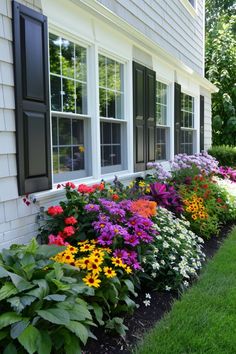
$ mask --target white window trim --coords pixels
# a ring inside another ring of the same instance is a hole
[[[191,15],[192,17],[196,17],[198,13],[198,0],[195,0],[195,3],[193,7],[188,0],[181,0],[181,1],[183,5],[188,11]]]

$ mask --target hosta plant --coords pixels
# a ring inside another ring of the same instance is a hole
[[[94,291],[78,280],[78,271],[70,266],[55,262],[51,258],[65,247],[39,245],[33,240],[29,245],[13,246],[8,250],[3,250],[0,257],[0,352],[4,354],[18,354],[29,353],[48,354],[52,352],[73,354],[81,352],[81,345],[84,345],[89,337],[93,337],[89,327],[94,325],[92,314],[93,308],[84,300],[84,296],[93,295]]]

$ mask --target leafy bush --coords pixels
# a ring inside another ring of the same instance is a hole
[[[236,147],[229,146],[225,145],[220,145],[222,146],[214,146],[208,150],[208,153],[218,160],[221,166],[230,167],[236,168]]]
[[[83,284],[78,278],[79,271],[72,267],[57,263],[50,259],[64,247],[40,245],[33,239],[28,246],[13,246],[8,250],[3,250],[0,256],[0,308],[1,312],[0,319],[0,344],[1,352],[5,354],[37,353],[48,354],[52,352],[73,354],[81,352],[80,348],[81,344],[85,344],[88,337],[93,337],[89,326],[94,325],[90,305],[83,299],[83,295],[88,294],[93,295],[93,290]]]
[[[176,218],[174,214],[166,209],[159,206],[155,222],[158,233],[155,237],[152,245],[153,249],[151,254],[146,257],[144,268],[146,273],[150,275],[151,279],[151,285],[157,289],[166,290],[176,289],[182,286],[187,287],[191,279],[197,275],[197,271],[201,268],[201,264],[204,259],[204,255],[201,250],[202,239],[193,233],[190,229],[190,223],[183,218]]]

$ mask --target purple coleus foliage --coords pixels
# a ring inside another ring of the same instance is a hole
[[[231,169],[233,168],[227,167],[223,167],[221,166],[218,173],[225,178],[228,178],[233,181],[236,182],[236,170]]]
[[[179,214],[183,212],[183,205],[181,199],[181,198],[178,193],[173,186],[170,185],[166,183],[162,183],[156,182],[150,185],[151,193],[151,198],[155,201],[156,201],[158,205],[167,208],[167,209],[172,211],[177,214]]]

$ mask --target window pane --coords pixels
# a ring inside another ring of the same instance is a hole
[[[107,90],[99,88],[101,89],[99,89],[99,93],[100,109],[100,116],[103,117],[107,117],[106,108],[106,91]]]
[[[49,35],[49,39],[50,65],[50,71],[51,73],[60,74],[60,41],[61,43],[60,37],[50,33]]]
[[[103,139],[101,143],[104,144],[111,144],[112,142],[112,124],[110,123],[101,123],[102,131],[102,135]]]
[[[59,156],[58,153],[58,148],[53,148],[53,173],[56,174],[59,172],[59,168],[58,157]]]
[[[194,97],[181,93],[181,102],[182,100],[181,108],[181,126],[184,127],[193,128],[194,126]]]
[[[73,166],[73,170],[83,170],[84,168],[84,146],[80,145],[82,146],[73,147],[73,162],[72,160]]]
[[[121,144],[121,128],[120,124],[112,124],[112,142],[115,144]]]
[[[122,164],[121,163],[121,146],[119,145],[115,146],[113,146],[112,149],[112,161],[113,163],[111,164],[116,165]]]
[[[102,167],[106,166],[110,166],[112,165],[111,150],[111,146],[103,146],[102,148],[102,152],[101,163]]]
[[[100,55],[99,56],[99,86],[104,87],[106,87],[106,58],[104,56]]]
[[[51,75],[51,109],[54,111],[61,111],[61,79],[62,78]]]
[[[180,146],[181,153],[185,153],[189,155],[193,154],[193,131],[189,131],[183,130],[181,132],[181,148]]]
[[[115,92],[111,91],[107,91],[107,116],[109,117],[116,118],[115,109]]]
[[[117,91],[123,91],[123,65],[117,62],[116,61],[116,65],[115,70],[116,70],[115,81],[115,87]]]
[[[68,40],[66,39],[62,39],[61,41],[62,63],[62,75],[67,77],[74,78],[74,61],[75,63],[74,54],[74,44]]]
[[[109,123],[101,122],[100,129],[101,127],[101,163],[102,167],[107,166],[119,165],[122,163],[121,152],[121,125],[118,123]]]
[[[77,82],[76,85],[76,113],[79,114],[87,114],[87,84],[82,84],[84,83]]]
[[[165,128],[156,128],[156,160],[166,160],[167,158],[167,150],[166,152],[167,146],[167,129]]]
[[[156,88],[157,86],[156,93],[156,120],[157,124],[164,125],[168,124],[167,123],[167,90],[168,86],[165,84],[157,81],[157,83]]]
[[[53,145],[58,145],[57,127],[57,117],[52,117],[52,137]]]
[[[124,94],[122,93],[116,93],[116,110],[115,117],[118,119],[124,119],[124,110],[123,112],[124,104]]]
[[[59,118],[59,145],[71,145],[71,120],[66,118]]]
[[[84,144],[84,124],[82,120],[73,119],[72,122],[72,130],[73,140],[72,144],[75,145]]]
[[[75,61],[76,79],[85,82],[87,81],[87,62],[86,49],[77,45],[75,45]]]
[[[71,151],[71,147],[60,147],[59,150],[59,157],[60,165],[59,172],[64,172],[73,170],[72,169],[72,164]]]
[[[105,58],[107,59],[107,88],[111,88],[109,89],[115,90],[115,61],[109,58]]]
[[[63,77],[63,111],[75,113],[75,82],[74,80],[64,79]]]

